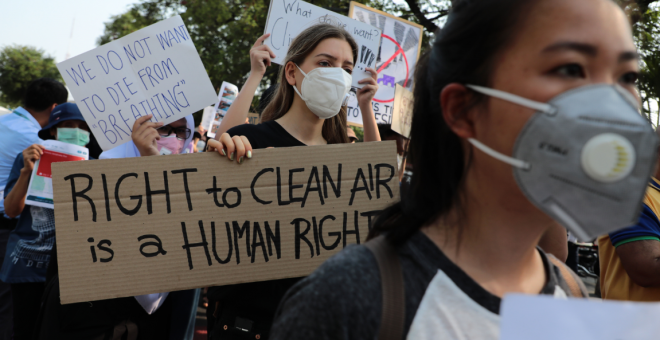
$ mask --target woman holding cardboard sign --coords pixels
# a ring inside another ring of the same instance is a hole
[[[209,149],[240,163],[252,157],[252,149],[345,143],[349,143],[346,123],[347,117],[345,100],[351,87],[351,73],[357,60],[358,48],[350,34],[344,30],[331,25],[324,24],[311,27],[299,34],[290,45],[284,65],[280,72],[280,85],[262,115],[261,124],[235,126],[217,140],[209,140]],[[278,302],[298,278],[209,288],[210,305],[211,313],[217,317],[216,325],[209,324],[214,339],[241,339],[248,338],[267,339]],[[252,68],[251,78],[234,102],[226,116],[233,114],[244,118],[251,102],[254,91],[270,62],[272,51],[260,43],[269,36],[263,35],[256,43],[251,52]],[[380,141],[371,102],[378,88],[375,69],[367,68],[373,77],[359,81],[365,85],[356,93],[363,115],[366,141]]]
[[[626,15],[612,0],[521,0],[455,1],[444,28],[438,34],[430,52],[421,59],[416,70],[411,148],[414,170],[411,187],[402,201],[383,211],[374,224],[367,246],[350,246],[324,263],[318,270],[291,288],[280,305],[273,327],[272,339],[500,339],[500,305],[507,294],[549,295],[558,298],[587,296],[580,279],[562,263],[536,246],[543,234],[559,223],[587,239],[634,223],[656,156],[657,139],[648,122],[638,113],[639,99],[635,83],[639,72],[638,57]]]
[[[245,121],[256,90],[271,62],[270,58],[275,56],[271,49],[262,43],[270,34],[261,35],[250,51],[251,71],[249,78],[229,109],[219,128],[216,138],[220,143],[212,142],[208,145],[225,156],[240,163],[246,158],[251,158],[252,148],[313,145],[340,143],[348,143],[349,139],[345,132],[347,123],[346,102],[350,94],[351,74],[357,58],[357,46],[349,34],[332,32],[339,38],[330,37],[324,28],[331,25],[318,25],[307,30],[296,38],[297,44],[292,43],[285,62],[280,73],[280,84],[286,84],[290,86],[279,86],[262,115],[262,124],[257,127],[238,126]],[[364,141],[381,141],[371,103],[378,88],[376,70],[367,68],[372,77],[360,81],[364,86],[357,91],[358,105],[363,112]],[[238,128],[227,134],[221,132],[236,126]],[[291,54],[295,44],[298,54]],[[239,136],[247,136],[247,142]],[[268,139],[259,137],[268,134]],[[319,69],[308,75],[307,73]]]

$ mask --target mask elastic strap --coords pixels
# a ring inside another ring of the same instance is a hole
[[[556,114],[557,109],[551,105],[546,103],[542,103],[531,100],[509,93],[502,91],[484,87],[473,85],[467,85],[465,86],[477,92],[493,97],[526,107],[532,109],[549,114]]]
[[[510,157],[496,151],[475,139],[473,138],[469,138],[468,141],[474,146],[483,152],[489,155],[494,158],[518,168],[522,169],[527,170],[531,169],[531,164],[525,161]]]
[[[296,64],[294,62],[294,66],[295,64],[296,66],[305,77],[308,75]]]
[[[300,97],[304,102],[305,100],[301,93],[297,88],[297,86],[293,86],[294,90]],[[298,65],[294,63],[294,64],[306,78],[307,74],[303,71],[302,70]]]

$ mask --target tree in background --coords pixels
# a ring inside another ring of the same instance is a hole
[[[218,87],[224,80],[234,84],[240,88],[246,79],[250,69],[249,50],[255,40],[263,33],[270,0],[144,0],[132,6],[126,13],[114,17],[107,23],[104,35],[97,42],[103,44],[128,34],[173,15],[180,14],[190,32],[205,67],[213,84]],[[633,27],[635,41],[641,56],[641,68],[639,86],[644,105],[643,112],[656,126],[660,121],[658,113],[660,97],[660,7],[657,0],[617,0],[629,14]],[[441,27],[451,7],[453,0],[358,0],[358,2],[420,24],[425,28],[422,44],[422,52],[428,47],[432,34]],[[344,15],[348,14],[350,0],[308,0],[308,2]],[[270,67],[264,77],[263,89],[277,81],[278,67]],[[195,120],[201,120],[201,113],[198,113]]]
[[[96,42],[101,45],[116,39],[159,21],[177,14],[181,16],[189,31],[212,83],[218,88],[223,80],[235,84],[240,88],[247,78],[250,68],[249,51],[254,42],[264,31],[270,0],[184,0],[180,1],[166,0],[144,0],[131,6],[127,12],[112,17],[110,22],[105,24],[105,32]],[[395,4],[390,0],[361,0],[357,2],[388,12],[396,14],[400,13],[407,19],[424,25],[428,29],[437,29],[436,25],[449,8],[449,0],[405,0],[413,7],[408,7],[404,4]],[[350,0],[309,0],[308,2],[344,15],[348,14]],[[263,89],[277,81],[278,67],[270,67],[264,77]],[[195,114],[197,124],[201,119],[201,111]],[[428,33],[424,42],[428,41]]]
[[[640,76],[638,81],[638,85],[643,104],[642,109],[642,113],[656,126],[660,125],[660,115],[658,115],[660,96],[660,7],[656,0],[640,0],[636,1],[626,0],[622,0],[622,4],[628,13],[633,24],[633,30],[634,38],[640,54]]]
[[[60,75],[55,65],[54,58],[44,54],[45,52],[34,47],[14,45],[5,47],[0,52],[0,104],[14,108],[20,106],[26,89],[29,82],[37,78],[46,77],[61,80]]]

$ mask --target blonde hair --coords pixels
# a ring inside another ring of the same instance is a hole
[[[329,24],[319,24],[308,28],[302,32],[294,39],[289,48],[285,59],[279,73],[279,85],[271,100],[262,113],[261,121],[264,122],[278,119],[283,116],[288,112],[292,105],[294,97],[294,91],[292,86],[287,83],[285,72],[285,67],[290,61],[300,66],[309,54],[316,48],[321,41],[331,38],[335,38],[347,41],[353,51],[353,63],[356,63],[358,52],[358,47],[355,41],[345,29]],[[323,123],[322,134],[323,138],[330,144],[341,143],[348,143],[349,141],[347,134],[347,108],[343,105],[337,115],[327,120]]]

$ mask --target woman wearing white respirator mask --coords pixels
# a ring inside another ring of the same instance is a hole
[[[290,290],[279,306],[272,330],[272,339],[452,339],[500,339],[500,306],[507,293],[546,295],[556,298],[588,296],[579,278],[561,262],[536,246],[546,232],[560,224],[586,239],[635,223],[656,156],[657,139],[650,125],[638,111],[639,100],[635,83],[640,69],[627,15],[611,0],[463,0],[455,2],[444,26],[436,36],[431,50],[421,58],[415,74],[414,103],[410,150],[414,169],[411,186],[401,201],[384,210],[375,220],[366,246],[347,247]]]
[[[345,100],[351,88],[353,70],[358,56],[358,46],[347,31],[332,25],[324,24],[310,27],[301,33],[292,41],[280,72],[280,81],[277,89],[263,113],[260,125],[240,125],[230,129],[216,140],[208,140],[209,151],[217,151],[222,155],[240,163],[252,157],[252,149],[345,143],[350,143],[347,134],[347,116]],[[210,287],[207,295],[210,300],[208,315],[217,315],[217,322],[209,322],[209,331],[213,339],[229,339],[256,338],[267,339],[270,327],[278,302],[284,294],[298,279],[286,279],[218,287]],[[233,103],[221,124],[220,129],[229,125],[238,125],[245,119],[255,90],[274,54],[265,46],[260,44],[269,36],[265,35],[258,39],[251,53],[252,72],[245,86]],[[372,77],[359,81],[365,86],[357,91],[357,98],[362,112],[365,141],[381,141],[371,104],[374,95],[378,88],[375,69],[367,68]]]
[[[346,105],[352,82],[351,74],[358,55],[357,45],[348,32],[332,25],[324,24],[311,27],[299,34],[290,45],[284,64],[280,70],[280,81],[277,89],[262,114],[261,122],[258,126],[241,125],[248,113],[254,93],[274,54],[268,47],[261,44],[269,35],[259,37],[251,52],[252,70],[247,82],[229,109],[219,128],[218,132],[227,131],[228,133],[218,133],[215,140],[208,141],[208,147],[240,163],[246,158],[252,158],[252,148],[281,147],[330,144],[350,142],[346,133],[347,119]],[[377,73],[373,68],[366,68],[372,76],[359,81],[364,86],[357,91],[357,99],[362,115],[365,141],[380,141],[374,113],[371,104],[378,87],[376,79]]]

